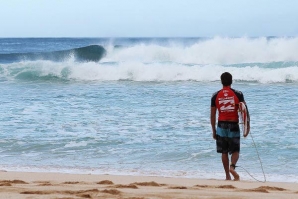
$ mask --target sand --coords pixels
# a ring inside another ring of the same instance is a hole
[[[252,181],[229,181],[213,179],[208,180],[204,179],[159,177],[139,176],[103,175],[48,173],[18,172],[8,172],[2,171],[0,174],[0,198],[25,199],[46,198],[65,199],[80,198],[139,199],[194,199],[198,198],[209,199],[250,199],[254,198],[267,199],[285,199],[298,198],[298,183],[270,182],[263,183]]]

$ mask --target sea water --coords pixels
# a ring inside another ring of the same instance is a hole
[[[298,121],[297,117],[298,95],[298,38],[216,38],[22,38],[0,38],[0,170],[15,171],[61,172],[70,173],[166,176],[175,177],[225,179],[220,154],[216,153],[216,146],[212,136],[210,121],[211,95],[222,87],[219,80],[221,73],[228,71],[234,76],[232,87],[243,92],[251,117],[251,134],[246,138],[241,138],[241,152],[237,170],[243,180],[264,180],[264,173],[267,181],[298,182]],[[76,58],[78,48],[87,47],[86,54],[92,54],[91,45],[97,45],[104,48],[99,61]],[[69,53],[61,59],[53,56],[62,51]]]

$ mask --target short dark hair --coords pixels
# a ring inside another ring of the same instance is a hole
[[[225,86],[230,86],[232,83],[232,76],[229,72],[226,72],[222,73],[221,77],[221,81],[224,87]]]

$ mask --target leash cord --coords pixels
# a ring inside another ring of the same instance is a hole
[[[249,176],[250,176],[255,180],[259,182],[263,182],[264,183],[266,182],[266,178],[265,173],[264,171],[262,162],[258,151],[252,135],[252,133],[250,133],[250,135],[252,139],[256,152],[258,156],[259,161],[260,163],[264,178],[264,181],[259,180],[252,176],[245,168],[241,166],[236,166],[240,168],[241,168],[246,171]]]

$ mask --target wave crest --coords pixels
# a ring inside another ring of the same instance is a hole
[[[99,45],[91,45],[85,47],[75,48],[68,50],[57,51],[49,52],[38,52],[20,53],[0,54],[0,62],[3,63],[10,63],[22,61],[27,60],[25,61],[47,60],[58,62],[64,61],[72,58],[76,61],[85,62],[91,61],[96,62],[100,61],[106,54],[106,52],[105,48]]]

